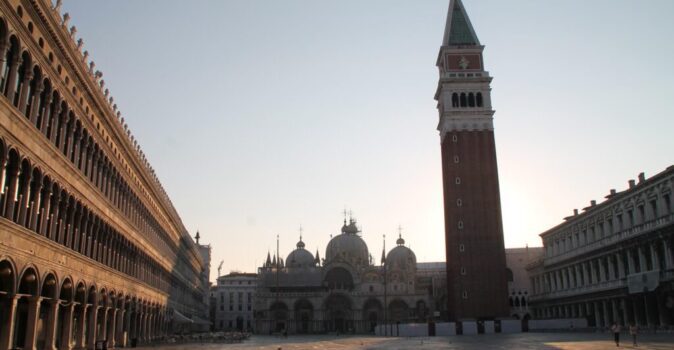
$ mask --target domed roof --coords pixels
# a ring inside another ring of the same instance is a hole
[[[349,225],[344,224],[342,228],[342,233],[332,238],[328,244],[326,250],[325,262],[338,258],[351,262],[359,264],[368,264],[369,260],[369,251],[367,245],[362,238],[358,235],[359,231],[356,225],[356,221],[351,218]]]
[[[304,249],[305,245],[301,238],[300,239],[296,246],[297,248],[294,250],[287,256],[286,261],[287,267],[291,268],[300,267],[310,267],[315,266],[315,260],[313,255],[309,251]]]
[[[407,247],[404,246],[405,241],[400,235],[397,241],[396,240],[397,246],[387,253],[386,260],[386,264],[393,268],[397,268],[406,269],[411,268],[416,269],[416,257],[413,251]]]

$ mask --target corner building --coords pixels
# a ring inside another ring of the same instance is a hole
[[[544,256],[527,267],[533,291],[529,301],[535,318],[586,318],[591,327],[608,327],[614,322],[624,325],[635,324],[643,328],[666,329],[674,325],[674,207],[672,203],[672,191],[674,187],[674,165],[648,179],[642,172],[638,177],[638,181],[630,180],[627,190],[618,192],[612,189],[601,204],[593,200],[581,213],[577,210],[558,225],[540,234],[544,247]]]
[[[505,316],[509,313],[505,257],[493,123],[493,112],[490,96],[490,75],[484,68],[482,52],[484,48],[479,42],[461,0],[451,0],[449,8],[443,41],[436,64],[439,69],[439,81],[435,97],[438,102],[439,120],[438,129],[440,133],[443,177],[448,298],[447,306],[450,320],[473,319],[492,319]]]
[[[140,148],[123,121],[94,63],[90,62],[68,14],[60,15],[60,0],[55,5],[45,0],[0,0],[0,349],[92,349],[104,341],[109,348],[148,343],[170,332],[181,321],[207,318],[202,280],[205,264]]]

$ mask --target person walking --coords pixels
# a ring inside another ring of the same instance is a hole
[[[630,327],[629,328],[630,335],[632,336],[633,340],[633,346],[637,347],[637,341],[638,327],[635,323],[631,323]]]
[[[621,326],[615,322],[614,322],[611,327],[611,331],[612,331],[614,335],[614,339],[617,347],[619,347],[620,338]]]

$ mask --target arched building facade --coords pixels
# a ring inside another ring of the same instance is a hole
[[[48,349],[94,348],[97,342],[105,342],[109,347],[148,343],[174,330],[177,324],[207,318],[203,274],[207,267],[139,146],[124,122],[94,63],[89,61],[81,39],[76,39],[76,27],[69,27],[70,15],[60,15],[60,2],[3,0],[0,8],[0,350],[13,348]]]
[[[407,247],[403,238],[399,237],[394,248],[387,253],[382,265],[375,265],[365,242],[361,237],[355,220],[345,221],[340,233],[332,238],[326,247],[325,258],[322,262],[317,251],[315,256],[305,249],[305,244],[301,238],[296,247],[285,259],[268,256],[264,265],[258,269],[258,286],[255,301],[256,332],[263,334],[286,331],[290,333],[372,333],[376,324],[427,322],[433,310],[433,300],[430,288],[418,279],[416,257],[412,250]]]

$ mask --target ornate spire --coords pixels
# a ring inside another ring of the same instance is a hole
[[[471,24],[461,0],[451,0],[448,12],[443,41],[443,46],[472,45],[481,45]]]
[[[405,244],[405,240],[402,237],[402,227],[399,225],[398,227],[399,237],[396,241],[396,244],[399,246],[401,246]]]
[[[266,257],[266,262],[265,266],[267,267],[271,267],[272,262],[271,259],[270,253],[268,250],[267,259]]]
[[[303,229],[301,225],[300,224],[299,230],[300,234],[299,239],[299,241],[296,246],[298,250],[299,249],[303,249],[305,248],[305,244],[302,239]]]
[[[381,260],[381,264],[385,264],[386,260],[385,247],[385,233],[383,236],[383,246]]]
[[[199,245],[199,243],[200,235],[198,229],[195,236],[196,244]]]

